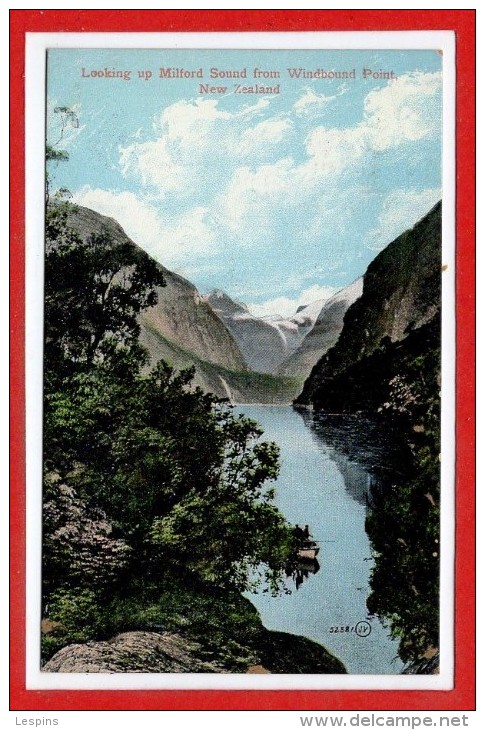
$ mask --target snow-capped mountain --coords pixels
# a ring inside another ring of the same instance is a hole
[[[283,361],[295,351],[312,328],[326,300],[320,300],[302,307],[290,318],[286,318],[275,315],[264,317],[257,317],[251,314],[246,305],[235,302],[224,292],[220,290],[214,290],[207,296],[206,300],[228,329],[237,343],[249,367],[253,370],[264,373],[275,373]]]
[[[313,367],[322,356],[332,347],[336,344],[343,327],[344,316],[348,308],[362,295],[363,279],[361,277],[347,287],[339,291],[324,303],[315,319],[313,327],[308,332],[302,341],[286,359],[279,366],[277,373],[281,375],[305,378],[309,375]]]

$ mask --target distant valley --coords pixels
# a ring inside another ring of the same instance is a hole
[[[257,317],[251,314],[246,305],[235,302],[225,293],[220,290],[214,290],[206,299],[216,313],[224,323],[238,345],[249,367],[256,372],[269,373],[276,373],[286,358],[296,351],[313,327],[324,305],[324,300],[317,301],[304,306],[300,307],[296,314],[289,318],[279,316]]]
[[[156,305],[142,312],[139,318],[141,344],[148,350],[152,365],[162,358],[175,369],[195,367],[194,385],[237,403],[291,403],[301,390],[303,378],[276,374],[277,368],[287,355],[295,350],[312,326],[323,304],[310,305],[289,321],[272,322],[252,317],[244,306],[236,304],[221,291],[204,297],[188,280],[160,265],[166,284],[157,290],[158,300]],[[135,246],[115,220],[78,205],[70,214],[70,223],[85,241],[93,234],[106,232],[117,242],[123,241]],[[241,316],[240,325],[231,323],[230,314]]]
[[[244,303],[236,302],[224,291],[216,289],[203,296],[193,284],[183,277],[160,265],[166,284],[157,291],[158,303],[139,314],[140,342],[148,350],[152,364],[163,358],[175,369],[195,367],[194,385],[236,403],[289,404],[296,398],[298,403],[339,410],[340,406],[333,397],[342,398],[342,386],[330,390],[322,385],[332,379],[339,383],[346,371],[381,347],[384,338],[397,343],[405,340],[411,331],[425,327],[422,337],[439,315],[439,291],[436,284],[436,262],[439,257],[439,225],[440,207],[436,206],[412,231],[406,232],[379,254],[363,276],[328,299],[308,303],[290,317],[255,317]],[[124,241],[136,247],[116,221],[83,207],[76,207],[70,215],[70,222],[85,240],[94,233],[108,232],[114,241]],[[344,402],[353,388],[345,386]],[[356,386],[356,396],[362,391]]]

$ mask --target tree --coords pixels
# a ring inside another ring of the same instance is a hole
[[[260,584],[259,567],[265,565],[263,571],[273,591],[279,589],[279,579],[293,549],[293,532],[273,503],[274,491],[267,486],[267,482],[276,479],[279,469],[277,444],[259,441],[262,431],[255,422],[242,416],[235,418],[227,407],[220,409],[216,432],[220,442],[218,458],[212,468],[215,477],[204,489],[196,480],[168,513],[154,520],[151,535],[154,542],[161,546],[172,562],[187,566],[205,580],[221,585],[230,585],[241,590],[248,590]]]
[[[193,370],[176,373],[162,361],[147,374],[147,354],[138,343],[138,313],[156,302],[156,287],[164,283],[160,269],[148,256],[129,243],[112,239],[107,232],[83,240],[69,224],[70,204],[51,205],[47,219],[46,284],[46,360],[44,434],[44,463],[47,482],[55,475],[75,505],[85,513],[81,522],[100,536],[102,529],[90,515],[101,509],[102,521],[114,531],[102,537],[123,541],[129,548],[130,569],[156,581],[161,572],[175,566],[217,585],[250,586],[253,573],[260,564],[274,589],[292,546],[292,531],[272,503],[272,491],[265,484],[277,476],[279,455],[275,445],[260,441],[261,431],[254,422],[233,416],[231,408],[212,395],[192,386]],[[79,581],[74,570],[66,570],[64,577],[55,560],[45,560],[44,584],[63,589],[63,580]],[[47,526],[44,546],[59,545],[58,526]],[[80,550],[79,529],[71,529],[72,551]],[[47,516],[52,513],[52,493],[46,490]],[[63,543],[62,549],[70,560],[69,546]],[[94,544],[87,542],[84,547],[88,555]],[[111,544],[104,542],[107,555]]]
[[[141,311],[157,303],[156,287],[165,286],[163,273],[157,264],[128,240],[114,240],[108,231],[90,236],[85,242],[69,224],[69,215],[74,208],[66,202],[53,206],[47,211],[46,226],[45,297],[45,355],[47,368],[62,374],[90,365],[101,355],[101,342],[109,338],[121,345],[136,343],[139,333],[138,315]]]
[[[440,373],[441,367],[440,346],[440,318],[438,314],[422,336],[426,345],[419,348],[420,354],[411,353],[400,363],[401,367],[389,382],[389,394],[384,411],[399,419],[406,448],[401,452],[410,451],[410,467],[403,472],[401,465],[390,486],[374,491],[372,509],[367,515],[366,526],[376,557],[370,583],[372,591],[367,602],[369,610],[388,621],[393,636],[400,638],[399,655],[404,662],[418,662],[428,650],[439,646],[440,490]]]
[[[66,584],[73,586],[95,586],[99,589],[111,586],[128,564],[131,550],[126,542],[113,536],[113,528],[103,511],[98,508],[89,509],[85,503],[77,497],[74,488],[63,483],[57,474],[51,473],[46,476],[44,487],[43,526],[45,535],[43,556],[44,568],[44,591],[48,594],[59,585]]]
[[[178,565],[209,581],[248,589],[255,569],[262,563],[267,565],[266,575],[274,587],[286,563],[292,544],[292,531],[272,503],[273,491],[265,485],[278,474],[278,450],[274,444],[261,441],[262,430],[249,419],[234,416],[230,407],[191,385],[192,370],[177,374],[162,362],[146,377],[131,369],[127,351],[117,350],[116,355],[100,362],[96,367],[65,381],[63,390],[50,397],[46,433],[50,445],[46,460],[48,468],[62,469],[63,478],[90,508],[101,508],[133,550],[133,561],[139,565],[150,562],[150,570],[159,570],[161,566]]]
[[[79,121],[77,115],[72,109],[63,106],[59,106],[54,109],[54,113],[59,115],[60,123],[60,127],[58,131],[58,137],[56,140],[46,144],[45,155],[46,159],[45,191],[46,209],[50,202],[50,195],[51,175],[49,171],[49,167],[50,163],[56,163],[69,160],[69,153],[65,150],[57,148],[63,140],[68,123],[74,128],[79,128]],[[56,192],[55,199],[60,200],[66,197],[70,197],[69,191],[63,188]]]

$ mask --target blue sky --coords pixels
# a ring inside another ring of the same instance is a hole
[[[117,219],[129,236],[165,266],[186,276],[204,293],[219,287],[237,300],[246,302],[255,314],[291,314],[298,305],[328,296],[360,276],[379,250],[423,216],[441,196],[441,55],[435,51],[346,51],[84,50],[58,49],[48,54],[48,140],[69,152],[70,160],[53,168],[54,185],[69,188],[76,202]],[[290,78],[288,68],[331,71],[355,71],[355,78]],[[203,71],[203,78],[169,79],[158,76],[161,66]],[[280,94],[234,93],[237,82],[243,86],[279,86]],[[71,108],[79,119],[76,127],[68,119],[61,136],[62,113],[53,111],[60,106]],[[246,78],[210,78],[211,67],[219,72],[246,70]],[[130,72],[130,79],[90,76],[105,69]],[[254,78],[254,68],[279,72],[279,78]],[[198,93],[200,83],[227,89],[221,93]],[[153,75],[148,81],[137,73],[148,69]],[[363,78],[363,68],[369,69],[377,75]],[[393,70],[395,78],[382,77]]]

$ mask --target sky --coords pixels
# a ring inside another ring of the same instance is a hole
[[[75,202],[117,219],[128,235],[158,261],[192,281],[202,293],[221,288],[236,300],[246,303],[257,317],[272,314],[290,315],[302,304],[325,298],[358,278],[381,249],[424,216],[441,197],[441,54],[437,51],[394,50],[260,51],[89,49],[56,49],[48,51],[47,142],[69,153],[69,160],[51,166],[52,187],[67,187]],[[189,78],[161,78],[160,69],[172,68],[195,72]],[[319,73],[313,78],[290,73],[290,68]],[[59,107],[73,111],[68,117]]]

